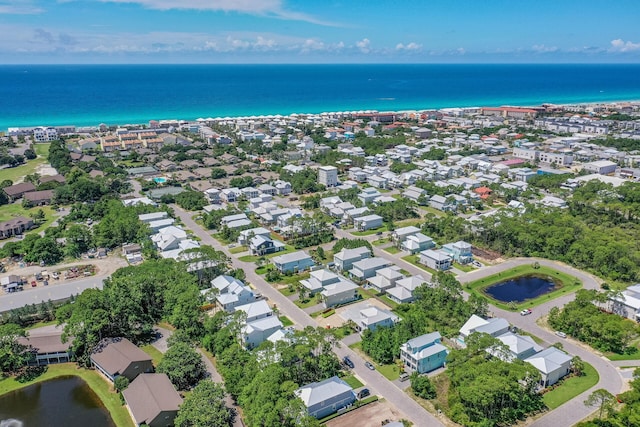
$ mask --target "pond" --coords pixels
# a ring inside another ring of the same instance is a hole
[[[115,427],[114,423],[100,399],[82,378],[74,376],[65,376],[35,384],[0,396],[0,427],[35,427],[68,426]]]
[[[558,285],[551,278],[528,275],[514,278],[485,288],[484,292],[496,300],[507,303],[510,302],[522,302],[548,293],[554,290]]]

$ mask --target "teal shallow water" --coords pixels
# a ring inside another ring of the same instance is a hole
[[[100,124],[145,123],[152,119],[180,119],[193,120],[197,118],[362,110],[404,110],[466,106],[529,105],[544,103],[575,103],[640,99],[640,65],[366,65],[114,65],[0,66],[0,127],[47,125],[67,125],[85,126]]]

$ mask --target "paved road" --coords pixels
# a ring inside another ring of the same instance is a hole
[[[35,289],[30,289],[18,292],[7,294],[0,297],[0,312],[4,312],[27,305],[33,304],[37,304],[50,299],[54,301],[68,298],[72,295],[76,295],[82,293],[85,289],[94,288],[102,288],[104,276],[94,276],[86,279],[80,279],[66,283],[54,284],[45,287],[41,284]]]
[[[594,409],[584,405],[584,401],[590,393],[597,389],[603,388],[614,394],[620,393],[624,386],[624,381],[615,364],[604,358],[584,348],[571,339],[564,339],[560,338],[550,331],[539,326],[536,321],[547,314],[552,307],[561,307],[574,299],[575,295],[571,293],[554,299],[534,308],[532,314],[527,316],[490,306],[494,316],[506,318],[512,325],[531,333],[545,341],[544,345],[548,346],[556,342],[561,342],[565,351],[580,358],[594,367],[599,372],[599,381],[595,386],[556,409],[546,414],[530,425],[537,427],[573,425],[593,413]],[[535,262],[578,278],[582,281],[584,289],[599,289],[601,281],[594,276],[559,262],[536,258],[514,258],[497,265],[487,266],[477,270],[459,275],[458,280],[462,283],[467,283],[520,265],[531,264]]]
[[[200,238],[202,243],[213,247],[224,252],[231,257],[233,267],[244,269],[246,276],[246,281],[254,286],[266,297],[277,306],[281,313],[290,318],[300,329],[308,326],[317,327],[318,323],[277,290],[265,281],[262,277],[255,273],[255,264],[240,261],[229,253],[228,249],[222,245],[205,230],[191,219],[192,214],[185,211],[176,205],[171,205],[176,215],[180,217],[183,223]],[[345,345],[334,348],[334,352],[341,358],[348,355],[355,364],[355,372],[367,385],[374,392],[382,396],[404,414],[404,416],[417,426],[439,426],[443,425],[438,419],[428,412],[378,372],[367,369],[364,365],[365,361]]]

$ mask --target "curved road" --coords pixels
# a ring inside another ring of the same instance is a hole
[[[227,254],[231,259],[232,265],[245,271],[246,281],[254,286],[266,297],[279,308],[280,312],[288,317],[298,326],[302,328],[309,326],[316,327],[321,326],[281,293],[265,281],[262,277],[255,273],[255,264],[238,260],[221,244],[204,229],[191,219],[192,213],[186,212],[174,203],[171,207],[184,224],[200,238],[203,244],[209,245]],[[341,345],[334,348],[334,352],[341,358],[348,355],[355,364],[354,372],[377,394],[382,396],[399,410],[408,419],[417,426],[443,426],[442,422],[423,408],[400,389],[392,382],[388,380],[378,372],[367,369],[364,365],[365,361],[360,356],[345,345]]]

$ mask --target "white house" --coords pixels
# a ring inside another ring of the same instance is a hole
[[[324,289],[320,292],[324,306],[327,308],[357,300],[361,297],[358,292],[359,287],[351,281],[344,280],[324,286]]]
[[[258,346],[274,333],[282,328],[282,324],[278,317],[274,315],[262,318],[247,323],[241,330],[242,342],[247,349],[251,349]]]
[[[320,166],[318,169],[318,183],[328,188],[338,186],[338,169],[334,166]]]
[[[534,366],[541,374],[541,380],[540,385],[543,387],[547,387],[553,385],[570,372],[571,368],[571,363],[572,357],[563,351],[554,347],[550,347],[524,360],[527,362]]]
[[[383,223],[383,219],[380,215],[371,214],[373,215],[368,215],[357,218],[353,220],[355,228],[360,231],[364,231],[381,227]]]
[[[428,249],[420,252],[419,264],[420,263],[432,269],[439,271],[443,271],[447,270],[451,267],[452,261],[452,257],[448,254],[440,250]]]
[[[391,267],[381,268],[375,272],[375,276],[368,278],[367,281],[376,291],[381,292],[391,288],[395,286],[396,282],[405,277],[400,271],[399,267],[393,266]]]
[[[336,267],[339,271],[350,271],[354,263],[367,258],[371,258],[371,252],[369,248],[363,246],[358,248],[350,249],[343,248],[340,252],[334,254],[334,263]]]
[[[308,290],[312,295],[323,290],[325,286],[341,281],[340,276],[328,270],[324,269],[311,271],[309,279],[300,280],[300,284]]]
[[[363,331],[366,329],[373,331],[381,327],[392,327],[400,318],[388,310],[382,309],[375,306],[371,306],[359,311],[359,321],[357,322]]]
[[[258,300],[247,304],[241,305],[235,307],[234,311],[240,311],[244,312],[246,316],[245,321],[248,322],[268,317],[273,315],[273,311],[265,300]]]
[[[378,257],[372,258],[366,258],[359,261],[353,263],[351,270],[349,270],[350,274],[360,280],[365,280],[375,275],[376,271],[394,264],[392,262],[384,258]]]

